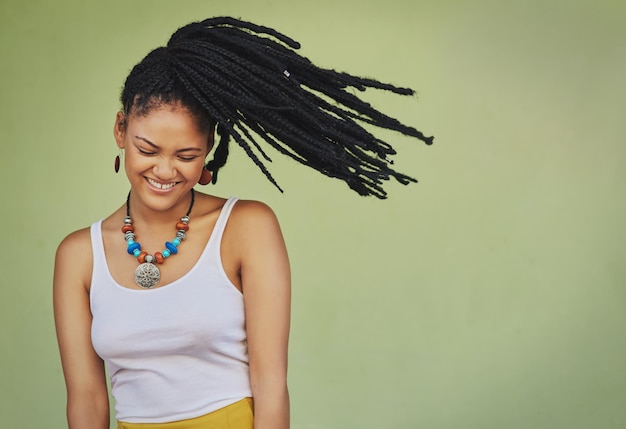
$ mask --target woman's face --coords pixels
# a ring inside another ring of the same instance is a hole
[[[137,115],[132,113],[125,117],[121,112],[117,114],[114,133],[118,147],[125,150],[125,170],[131,185],[132,193],[145,204],[155,210],[169,210],[182,201],[186,201],[189,191],[199,180],[206,156],[212,147],[212,133],[201,132],[196,121],[185,108],[176,103],[161,106],[149,111],[147,115]]]

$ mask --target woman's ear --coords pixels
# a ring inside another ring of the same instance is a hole
[[[116,115],[113,132],[118,148],[124,149],[124,138],[126,130],[126,118],[123,112],[119,111]]]

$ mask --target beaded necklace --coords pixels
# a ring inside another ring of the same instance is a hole
[[[191,188],[191,202],[188,210],[185,216],[181,217],[179,222],[176,223],[176,237],[172,240],[165,243],[165,249],[152,255],[142,250],[140,243],[135,241],[136,236],[130,215],[130,191],[127,197],[126,204],[126,216],[124,219],[124,225],[121,230],[127,243],[127,253],[136,257],[140,265],[136,268],[134,276],[137,285],[145,289],[150,289],[155,287],[160,281],[160,271],[155,263],[162,264],[170,255],[178,253],[178,247],[182,240],[186,239],[186,233],[189,228],[189,216],[194,204],[194,190]]]

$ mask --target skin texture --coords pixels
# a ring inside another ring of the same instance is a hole
[[[221,258],[227,276],[244,297],[251,383],[254,399],[255,429],[285,429],[289,427],[289,398],[286,381],[290,307],[290,272],[288,258],[279,224],[272,210],[263,203],[243,200],[235,204],[223,235],[221,246]],[[205,158],[213,144],[212,134],[200,131],[194,119],[181,105],[163,105],[142,116],[131,114],[126,118],[121,112],[115,117],[114,134],[118,147],[125,149],[125,170],[131,186],[131,203],[134,226],[143,248],[152,253],[161,248],[164,241],[171,239],[172,226],[189,207],[191,190],[200,177]],[[70,429],[109,429],[109,406],[103,362],[94,351],[90,338],[91,319],[89,296],[92,266],[91,234],[87,228],[72,233],[64,239],[57,250],[54,280],[54,305],[56,328],[67,389],[67,416]],[[196,192],[195,204],[191,214],[192,227],[184,244],[184,257],[169,258],[160,268],[162,277],[158,287],[164,286],[181,277],[196,263],[210,236],[225,199]],[[137,289],[133,276],[138,261],[126,253],[120,230],[126,207],[122,206],[102,222],[103,239],[109,270],[116,281],[125,287]]]

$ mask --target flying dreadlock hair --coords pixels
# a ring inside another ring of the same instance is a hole
[[[228,17],[217,17],[186,25],[173,34],[166,46],[155,49],[133,68],[126,81],[121,96],[124,112],[144,115],[159,105],[180,102],[198,120],[200,128],[209,132],[216,123],[220,138],[212,160],[205,167],[213,172],[213,184],[217,179],[217,172],[227,161],[229,137],[233,137],[271,182],[282,191],[260,158],[272,162],[258,142],[258,136],[277,151],[328,176],[343,180],[358,194],[387,198],[382,183],[392,177],[404,185],[417,180],[393,170],[388,156],[396,153],[392,146],[368,132],[359,122],[383,129],[393,130],[431,144],[434,137],[426,137],[418,130],[382,113],[347,90],[351,87],[363,92],[366,88],[375,88],[403,95],[413,95],[414,91],[373,80],[318,67],[294,51],[300,47],[299,43],[273,29]]]

